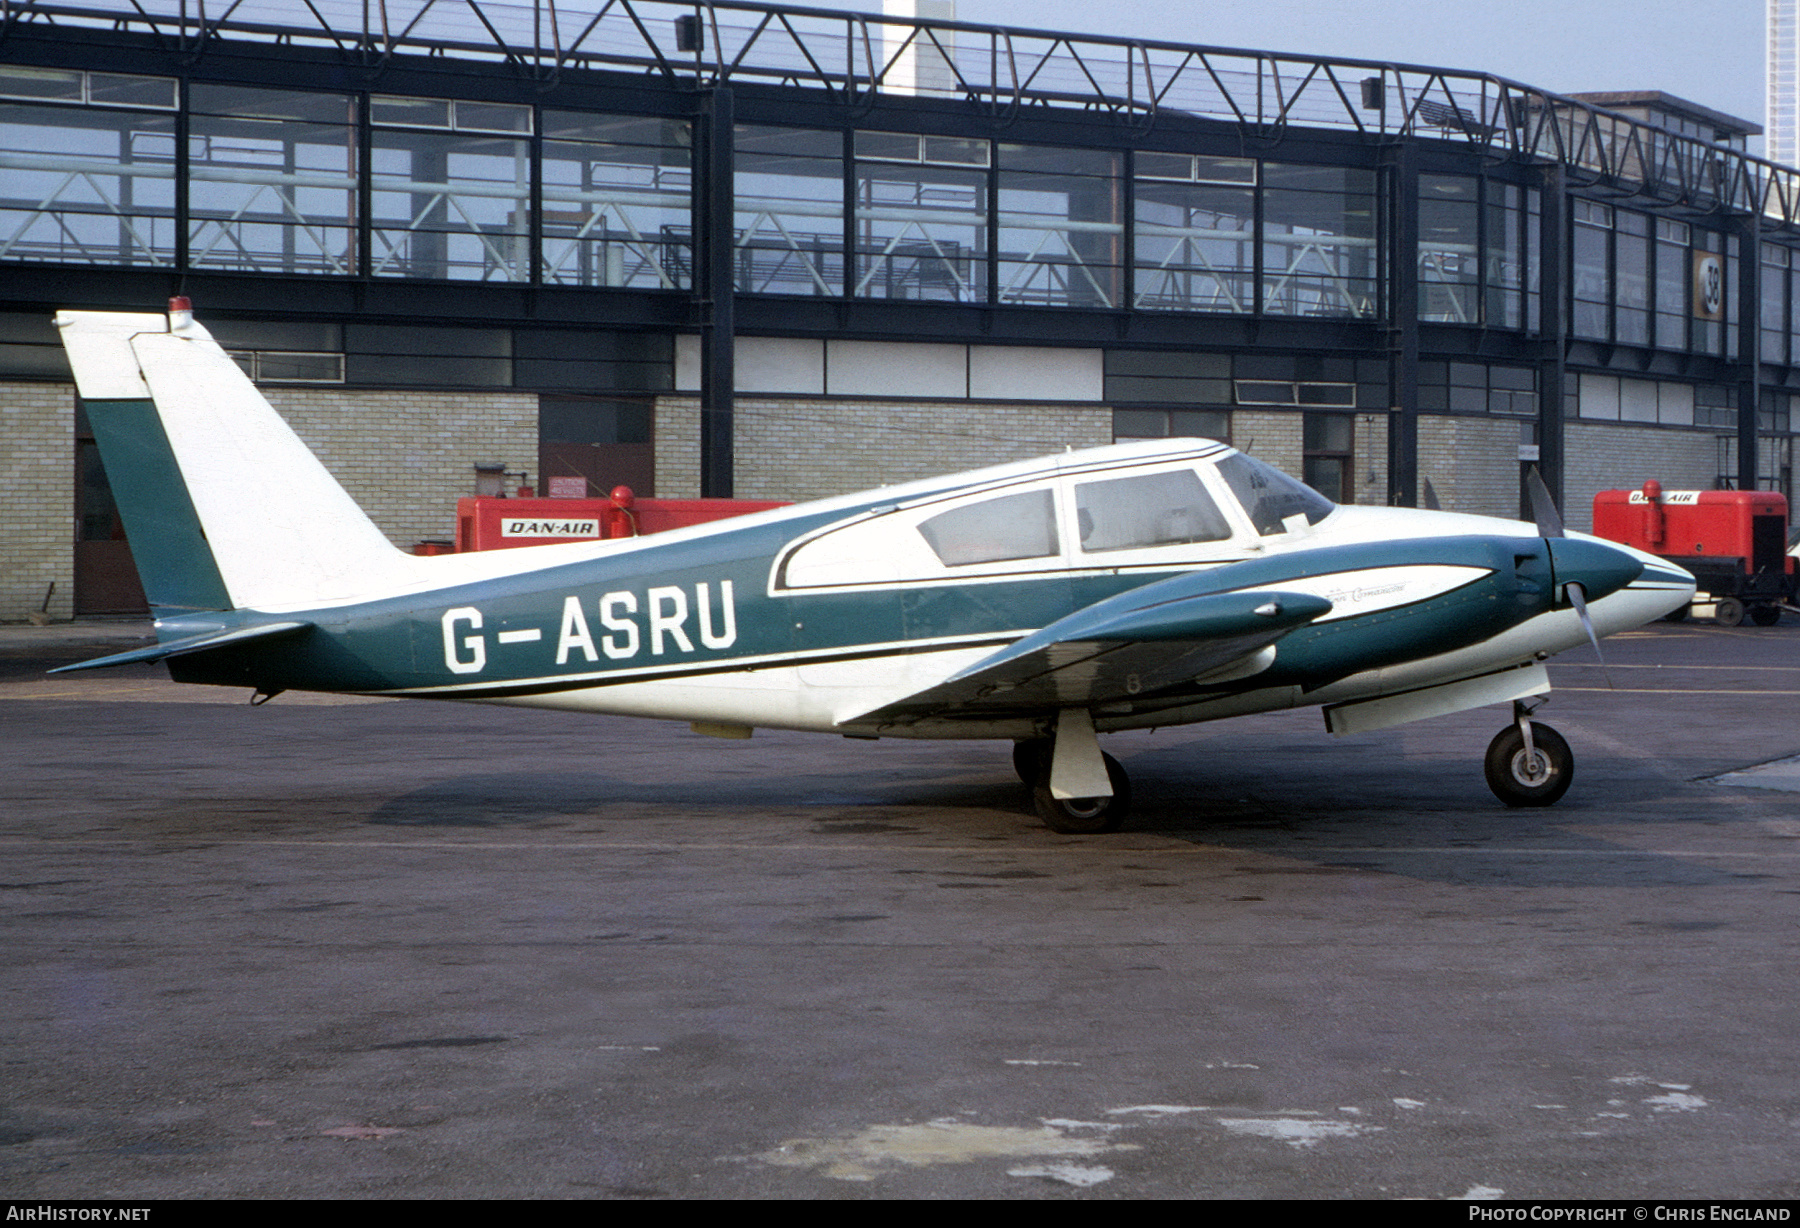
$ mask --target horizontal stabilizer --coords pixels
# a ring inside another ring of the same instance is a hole
[[[1014,643],[942,683],[839,722],[856,724],[908,722],[939,715],[984,715],[1086,706],[1146,697],[1244,662],[1290,632],[1323,616],[1334,608],[1328,599],[1308,594],[1271,591],[1194,591],[1218,582],[1203,574],[1187,574],[1145,586],[1086,607]]]
[[[209,632],[168,641],[144,648],[107,656],[50,670],[52,674],[68,673],[142,662],[148,663],[232,645],[293,635],[310,628],[313,624],[305,621],[288,621],[251,627]]]

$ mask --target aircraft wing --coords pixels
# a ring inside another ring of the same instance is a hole
[[[1305,593],[1270,591],[1199,591],[1217,582],[1203,574],[1175,576],[1093,604],[1013,643],[941,683],[842,720],[840,724],[903,724],[939,715],[975,716],[1091,706],[1145,696],[1208,675],[1223,677],[1290,632],[1323,616],[1333,608],[1329,599]]]

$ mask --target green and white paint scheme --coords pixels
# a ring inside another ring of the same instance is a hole
[[[745,737],[758,726],[880,737],[1006,739],[1046,821],[1058,830],[1111,831],[1125,817],[1129,784],[1096,735],[1307,705],[1321,705],[1333,733],[1356,732],[1488,704],[1513,703],[1516,714],[1489,751],[1489,781],[1509,804],[1548,804],[1566,789],[1572,765],[1562,740],[1524,715],[1549,688],[1544,659],[1586,641],[1580,597],[1598,635],[1638,626],[1687,602],[1693,578],[1646,553],[1513,521],[1406,509],[1338,507],[1280,472],[1217,442],[1177,439],[1096,448],[770,511],[644,538],[418,558],[391,546],[178,299],[167,315],[61,312],[57,318],[155,616],[159,644],[70,668],[165,660],[177,681],[245,687],[264,697],[289,689],[463,700],[690,721],[702,732]]]

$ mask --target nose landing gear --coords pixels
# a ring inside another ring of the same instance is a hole
[[[1522,702],[1515,702],[1515,722],[1501,730],[1491,742],[1485,757],[1485,772],[1488,786],[1503,803],[1515,807],[1542,807],[1552,805],[1566,793],[1573,776],[1573,757],[1567,742],[1550,726],[1530,721],[1529,714],[1533,709]]]

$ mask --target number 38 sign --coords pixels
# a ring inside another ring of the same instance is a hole
[[[1721,320],[1724,316],[1724,258],[1718,254],[1696,251],[1693,255],[1694,282],[1692,311],[1695,318],[1709,320]]]

